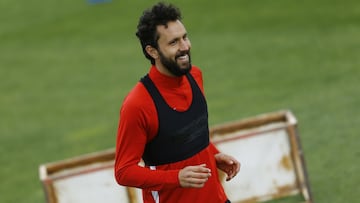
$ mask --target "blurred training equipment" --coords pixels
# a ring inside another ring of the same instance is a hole
[[[299,202],[313,203],[304,157],[300,142],[296,119],[291,111],[278,111],[215,126],[210,128],[210,139],[221,151],[231,154],[241,162],[241,169],[238,175],[230,182],[225,182],[225,175],[219,171],[221,180],[229,199],[234,203],[264,202],[280,198],[298,196]],[[114,164],[114,148],[103,151],[83,155],[65,160],[40,165],[39,170],[40,179],[43,185],[47,203],[65,203],[69,202],[84,203],[96,203],[105,201],[109,203],[142,203],[141,189],[120,186],[115,181],[113,168]]]

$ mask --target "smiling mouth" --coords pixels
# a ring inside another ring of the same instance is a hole
[[[187,61],[189,57],[186,53],[185,55],[178,56],[176,59],[181,61],[185,61],[186,60]]]
[[[187,51],[183,51],[179,53],[176,55],[176,60],[183,61],[181,62],[185,62],[189,61],[190,55],[189,57],[189,52]]]

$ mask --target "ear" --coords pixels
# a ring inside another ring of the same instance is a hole
[[[153,47],[149,45],[148,44],[145,48],[146,51],[154,60],[158,58],[159,56],[157,49],[156,49]]]

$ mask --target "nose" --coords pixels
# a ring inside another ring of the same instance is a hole
[[[189,41],[187,40],[181,39],[180,42],[180,48],[179,46],[180,51],[186,51],[190,49],[190,45],[191,46]]]

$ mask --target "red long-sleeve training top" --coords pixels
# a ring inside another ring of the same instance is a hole
[[[149,166],[142,167],[138,164],[142,157],[146,143],[156,136],[158,129],[158,124],[157,111],[151,96],[141,82],[138,82],[124,100],[120,112],[120,117],[117,136],[115,164],[115,177],[117,182],[121,185],[135,187],[143,189],[143,198],[145,203],[164,203],[188,202],[211,203],[224,203],[227,199],[218,177],[214,154],[220,153],[212,143],[206,148],[197,154],[185,160],[174,163],[157,166],[150,169]],[[178,111],[185,111],[190,106],[192,99],[192,92],[190,84],[186,76],[178,77],[171,77],[161,74],[154,65],[149,70],[149,76],[169,106]],[[178,176],[179,170],[187,166],[205,164],[212,170],[212,175],[206,183],[204,187],[200,189],[190,188],[182,188],[179,183]],[[204,93],[202,76],[201,72],[197,67],[193,66],[190,73],[194,78],[203,93]]]

